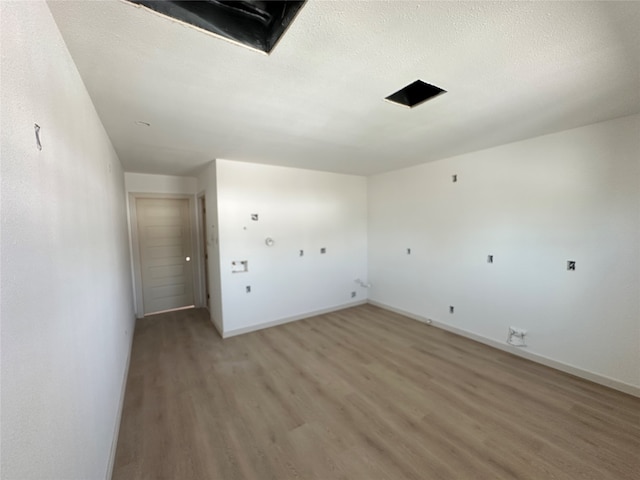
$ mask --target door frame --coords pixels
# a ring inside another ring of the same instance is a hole
[[[134,305],[137,318],[144,318],[144,311],[141,262],[137,216],[137,199],[184,199],[188,200],[190,230],[189,235],[193,261],[199,264],[201,261],[198,240],[200,227],[197,220],[195,195],[183,194],[157,194],[151,193],[129,192],[128,197],[128,205],[132,270],[132,276],[134,292]],[[192,268],[194,303],[196,307],[202,307],[202,289],[200,276],[197,272],[198,268]]]
[[[196,198],[197,200],[196,204],[198,224],[198,245],[200,258],[199,267],[202,307],[207,308],[210,312],[210,291],[208,271],[208,263],[207,254],[209,254],[207,242],[206,213],[203,215],[203,209],[206,209],[206,192],[203,191],[197,194]]]

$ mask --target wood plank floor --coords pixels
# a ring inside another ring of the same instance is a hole
[[[114,473],[114,479],[256,479],[389,480],[462,479],[640,479],[640,399],[562,373],[375,307],[365,305],[225,340],[220,339],[203,310],[189,310],[147,318],[137,323]]]

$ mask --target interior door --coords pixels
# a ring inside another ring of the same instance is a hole
[[[136,203],[136,210],[141,268],[144,314],[160,312],[194,305],[193,282],[193,274],[191,256],[191,230],[189,210],[189,200],[183,199],[137,198]]]

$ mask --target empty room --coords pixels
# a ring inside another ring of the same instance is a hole
[[[307,480],[639,479],[640,458],[640,1],[307,1],[0,0],[0,479],[5,480]]]

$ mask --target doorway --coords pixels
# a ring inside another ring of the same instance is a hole
[[[200,205],[202,240],[202,257],[204,277],[204,283],[205,289],[204,293],[205,303],[208,310],[211,311],[210,306],[209,279],[208,253],[207,234],[206,204],[205,196],[199,197]]]
[[[136,198],[135,203],[141,278],[143,311],[144,315],[194,306],[193,272],[191,226],[189,207],[189,200],[185,198]]]

